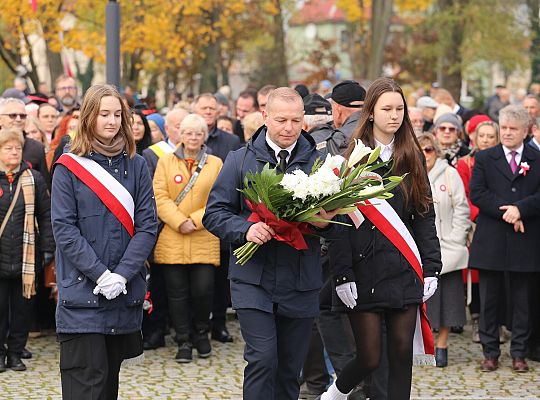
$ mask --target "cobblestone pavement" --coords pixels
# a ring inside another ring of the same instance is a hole
[[[234,344],[223,344],[212,341],[214,354],[208,359],[199,359],[194,355],[194,361],[190,364],[178,364],[173,361],[176,350],[171,340],[168,336],[167,347],[147,352],[145,360],[143,364],[123,368],[121,374],[120,399],[176,399],[180,400],[219,399],[241,399],[242,373],[245,364],[242,357],[243,348],[237,321],[229,322],[230,331],[235,337]],[[531,372],[524,374],[516,374],[510,369],[511,361],[508,355],[508,344],[503,345],[499,371],[492,373],[480,373],[478,366],[481,355],[480,346],[469,341],[470,331],[466,330],[462,335],[451,335],[451,342],[449,352],[449,364],[448,368],[420,367],[414,368],[412,399],[533,399],[540,398],[540,363],[530,362]],[[28,340],[28,347],[34,354],[34,358],[26,361],[29,370],[22,372],[9,371],[0,374],[0,398],[21,400],[30,399],[61,399],[60,378],[58,368],[59,351],[53,335]]]

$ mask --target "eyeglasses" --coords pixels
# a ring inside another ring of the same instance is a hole
[[[456,127],[447,127],[441,126],[437,129],[442,132],[446,131],[451,133],[455,133],[457,131]]]
[[[429,154],[433,153],[435,150],[435,148],[431,146],[426,146],[428,147],[422,148],[422,150],[424,153]]]
[[[15,120],[18,116],[21,120],[25,120],[27,118],[27,114],[19,113],[6,113],[0,115],[8,116],[10,119]]]

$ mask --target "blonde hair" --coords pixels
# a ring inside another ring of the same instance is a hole
[[[432,134],[422,134],[417,137],[417,140],[422,148],[425,143],[429,143],[435,150],[437,157],[440,158],[442,157],[442,152],[435,138]]]
[[[256,112],[250,113],[245,116],[243,120],[244,138],[247,142],[253,135],[264,123],[263,117],[261,112]]]
[[[94,85],[87,90],[81,107],[78,128],[75,137],[73,138],[70,151],[75,154],[81,156],[89,154],[92,150],[92,141],[96,135],[95,130],[97,118],[99,114],[100,104],[103,97],[113,97],[119,100],[121,107],[121,125],[118,134],[122,135],[125,144],[125,148],[131,159],[136,153],[136,149],[131,124],[131,113],[117,90],[112,85],[99,85]]]
[[[28,117],[25,124],[25,131],[28,132],[28,128],[27,128],[29,124],[32,124],[37,128],[41,135],[41,141],[44,146],[45,146],[46,150],[46,152],[49,148],[49,141],[47,137],[47,135],[41,123],[37,118],[33,117]]]
[[[23,133],[20,129],[12,128],[2,128],[4,129],[0,129],[0,148],[1,148],[8,142],[14,140],[18,140],[16,141],[20,142],[21,146],[24,146],[24,137]]]
[[[496,122],[492,121],[483,121],[477,125],[473,134],[473,145],[474,149],[478,150],[477,142],[478,144],[478,139],[479,129],[482,127],[486,126],[490,126],[494,129],[496,137],[497,143],[497,144],[500,143],[500,137],[499,126]]]
[[[208,127],[206,122],[203,117],[197,114],[188,114],[182,121],[180,125],[180,136],[182,136],[185,132],[189,130],[201,132],[202,131],[205,135],[205,141],[208,136]]]

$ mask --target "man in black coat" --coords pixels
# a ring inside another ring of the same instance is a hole
[[[291,172],[298,168],[309,174],[314,163],[321,155],[316,149],[314,140],[306,133],[301,131],[304,111],[301,97],[292,88],[277,88],[270,94],[266,109],[263,113],[265,125],[256,132],[245,148],[230,153],[210,193],[203,221],[204,227],[235,249],[250,241],[262,246],[244,266],[236,264],[236,258],[231,255],[230,263],[231,295],[233,306],[237,311],[243,337],[246,343],[244,358],[248,363],[244,371],[243,398],[247,400],[297,400],[299,392],[298,378],[306,353],[314,317],[319,314],[319,290],[322,284],[319,239],[312,236],[305,236],[309,249],[300,251],[285,243],[274,239],[275,234],[272,228],[263,222],[254,223],[247,220],[251,213],[239,191],[246,173],[260,171],[266,163],[283,171]],[[327,223],[315,223],[318,234],[326,237],[339,232],[337,225],[327,229]],[[322,213],[321,218],[331,219],[336,213]]]
[[[497,369],[500,353],[499,344],[498,313],[500,293],[498,291],[506,276],[508,290],[507,299],[512,305],[512,337],[510,351],[513,360],[512,367],[517,372],[528,372],[528,366],[525,360],[530,332],[530,315],[529,304],[533,289],[531,284],[535,273],[540,271],[540,188],[540,153],[524,143],[528,128],[529,118],[526,110],[521,106],[510,105],[500,111],[500,130],[501,144],[477,154],[470,184],[471,202],[480,209],[470,255],[469,266],[480,271],[480,297],[481,303],[479,332],[485,358],[481,365],[482,371],[489,372]]]

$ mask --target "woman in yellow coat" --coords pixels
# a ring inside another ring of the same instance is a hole
[[[183,363],[192,361],[192,346],[196,347],[199,357],[205,358],[211,356],[211,345],[208,337],[209,321],[212,305],[214,270],[220,263],[220,250],[219,239],[203,228],[202,221],[209,193],[217,177],[223,162],[217,157],[207,154],[205,143],[208,133],[207,124],[201,116],[191,113],[182,121],[180,129],[180,142],[174,153],[163,156],[158,162],[154,178],[154,187],[158,217],[164,224],[155,248],[154,257],[156,264],[163,269],[166,282],[170,315],[176,332],[176,340],[179,346],[175,361]]]

